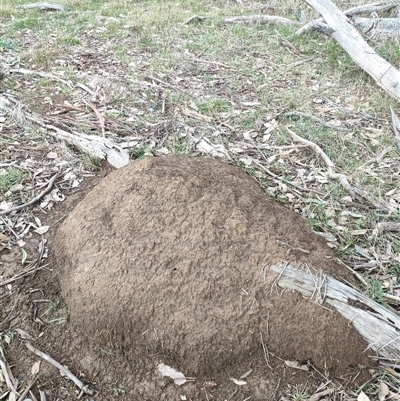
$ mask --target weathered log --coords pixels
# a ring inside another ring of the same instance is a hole
[[[279,287],[294,290],[301,293],[306,298],[313,299],[322,306],[327,304],[333,307],[344,317],[348,320],[369,345],[369,348],[375,351],[382,357],[396,360],[400,360],[400,316],[369,298],[356,290],[329,276],[300,269],[286,263],[270,266],[271,270],[279,274],[276,282]]]

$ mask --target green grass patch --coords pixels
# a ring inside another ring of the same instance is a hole
[[[0,169],[0,194],[3,195],[8,191],[9,191],[12,186],[22,181],[24,177],[24,172],[18,168],[10,167],[11,168]]]

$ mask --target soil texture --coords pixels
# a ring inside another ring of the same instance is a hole
[[[62,298],[67,306],[70,320],[63,332],[66,343],[71,335],[80,358],[70,362],[90,378],[95,376],[102,382],[125,388],[119,395],[128,399],[208,399],[219,387],[218,400],[236,393],[259,399],[279,398],[283,388],[300,382],[319,385],[312,373],[289,369],[282,361],[287,360],[308,364],[324,375],[349,380],[358,374],[360,364],[367,364],[366,343],[344,318],[334,312],[304,299],[297,293],[283,292],[273,285],[275,277],[265,271],[266,266],[286,260],[296,265],[307,264],[338,279],[352,280],[347,271],[333,262],[333,254],[323,239],[314,234],[302,218],[268,197],[256,181],[238,168],[210,158],[170,156],[136,161],[124,168],[110,173],[81,201],[60,225],[51,248],[56,261],[54,279],[59,280]],[[158,363],[164,363],[196,379],[180,387],[161,377],[156,368]],[[253,372],[245,377],[246,385],[239,386],[230,378],[238,378],[246,372]],[[112,358],[113,367],[105,367],[103,359]]]

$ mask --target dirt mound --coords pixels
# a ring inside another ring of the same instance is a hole
[[[306,262],[338,278],[348,275],[325,257],[332,255],[325,242],[313,234],[303,219],[267,197],[258,183],[237,168],[213,159],[173,156],[164,158],[147,158],[114,172],[101,181],[72,212],[61,226],[55,239],[54,248],[59,267],[62,295],[69,308],[71,324],[92,342],[101,341],[101,336],[108,336],[117,345],[127,350],[139,350],[144,355],[156,355],[159,361],[173,364],[189,376],[210,375],[231,366],[250,361],[265,364],[262,342],[268,351],[286,359],[303,361],[310,360],[318,367],[333,374],[344,374],[349,366],[356,366],[366,345],[359,335],[337,314],[304,300],[297,294],[273,290],[264,274],[266,265],[283,260],[299,263]],[[310,251],[305,253],[295,248]]]

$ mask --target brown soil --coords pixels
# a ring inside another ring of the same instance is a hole
[[[110,388],[124,387],[127,399],[178,399],[183,394],[190,399],[227,398],[233,393],[258,399],[278,398],[290,384],[303,383],[316,387],[321,379],[310,373],[287,368],[281,360],[311,362],[320,372],[350,380],[358,370],[358,363],[367,364],[366,344],[344,319],[335,313],[303,299],[298,294],[271,290],[272,276],[264,277],[264,266],[286,259],[296,264],[307,263],[339,279],[351,280],[348,273],[328,259],[333,256],[323,239],[313,234],[303,219],[267,197],[257,182],[237,168],[212,159],[172,156],[164,158],[148,158],[109,174],[83,199],[60,226],[53,247],[63,298],[68,307],[70,318],[62,343],[55,341],[54,331],[45,344],[59,350],[75,369],[85,372],[85,376],[99,391],[98,399],[110,399]],[[178,388],[160,375],[155,368],[160,361],[197,380]],[[228,378],[237,377],[252,369],[245,386],[237,386]],[[73,347],[73,356],[66,354],[66,347]],[[311,251],[307,255],[295,248]],[[270,357],[267,367],[266,356]]]

